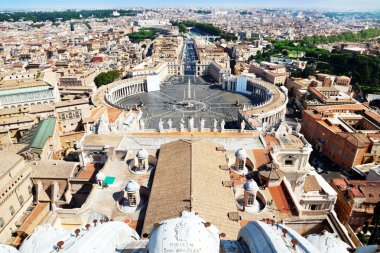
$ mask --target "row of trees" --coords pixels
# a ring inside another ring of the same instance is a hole
[[[19,20],[38,22],[43,22],[48,20],[54,22],[58,17],[64,21],[75,19],[94,17],[97,18],[107,18],[112,17],[113,10],[83,10],[79,11],[73,10],[67,10],[65,11],[51,11],[21,12],[0,12],[0,22],[7,21],[21,21]],[[142,11],[136,10],[118,10],[121,16],[135,16]]]
[[[150,39],[152,40],[156,38],[158,36],[159,30],[155,28],[145,28],[141,29],[137,32],[126,34],[133,43],[142,41],[146,39]]]
[[[198,14],[210,14],[213,12],[209,10],[195,10],[194,12]]]
[[[95,77],[94,81],[97,87],[99,87],[103,85],[106,85],[113,82],[120,77],[120,72],[119,72],[115,70],[110,70],[112,71],[104,72],[103,72],[99,74]]]
[[[316,66],[316,70],[322,72],[335,75],[346,75],[352,77],[352,83],[362,88],[366,91],[380,91],[380,58],[375,56],[360,55],[352,53],[345,53],[338,49],[334,49],[331,53],[328,50],[316,48],[314,45],[309,47],[299,41],[272,41],[273,47],[264,49],[263,53],[259,53],[253,58],[257,61],[269,61],[271,56],[281,54],[286,56],[285,52],[305,52],[305,56],[303,59]],[[367,29],[371,31],[364,31],[360,33],[361,38],[376,36],[380,29]],[[342,35],[343,39],[346,35]]]
[[[380,92],[380,58],[375,56],[361,55],[350,53],[345,53],[337,49],[330,52],[328,50],[317,48],[313,46],[308,47],[298,41],[272,41],[272,47],[264,48],[263,52],[258,54],[250,59],[248,60],[256,60],[257,62],[266,61],[270,61],[271,56],[278,55],[280,54],[285,56],[290,52],[295,52],[299,53],[304,52],[305,56],[301,59],[306,60],[311,64],[315,66],[317,71],[334,75],[344,75],[352,77],[352,84],[353,84],[367,92]],[[300,71],[293,73],[293,76],[307,77],[307,75],[313,72],[311,68],[306,71]],[[363,36],[374,36],[377,32],[372,31],[362,32]]]
[[[319,35],[310,36],[306,37],[299,41],[301,45],[309,47],[314,46],[320,44],[325,44],[337,42],[356,42],[378,37],[380,36],[380,29],[378,28],[372,28],[370,29],[366,29],[356,33],[354,32],[346,32],[341,34],[328,36],[322,36],[324,35],[318,36]]]
[[[203,23],[189,20],[185,20],[180,22],[179,21],[178,25],[182,24],[186,27],[193,27],[206,34],[214,36],[221,36],[222,34],[222,30],[219,28],[210,23]]]
[[[183,33],[187,33],[188,31],[188,27],[193,27],[197,29],[199,31],[205,34],[213,36],[221,36],[221,38],[226,40],[229,41],[235,41],[239,38],[238,37],[231,33],[226,33],[219,28],[210,23],[202,23],[194,21],[188,20],[183,20],[185,21],[176,22],[172,21],[172,25],[178,26],[180,31]]]

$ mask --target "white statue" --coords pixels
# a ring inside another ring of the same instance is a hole
[[[160,132],[163,131],[164,127],[163,129],[163,123],[162,119],[160,119],[159,124],[159,130]]]
[[[245,120],[242,120],[240,125],[241,131],[244,131],[245,129],[245,124],[246,126]]]
[[[217,131],[217,120],[214,118],[213,126],[213,130],[216,131]]]
[[[224,131],[225,123],[224,118],[221,122],[221,131]]]
[[[145,124],[144,120],[140,119],[140,129],[141,131],[145,130]]]
[[[173,129],[172,128],[172,122],[170,118],[167,122],[168,126],[169,126],[169,130]]]
[[[297,135],[298,133],[299,135],[299,133],[301,129],[301,124],[299,123],[297,123],[295,131]]]
[[[185,124],[183,117],[180,122],[180,126],[181,132],[184,128],[184,124]]]
[[[203,131],[205,124],[205,119],[203,118],[202,117],[200,122],[201,126],[201,131]]]
[[[194,128],[194,118],[192,117],[190,117],[188,123],[189,126],[188,126],[190,130]]]

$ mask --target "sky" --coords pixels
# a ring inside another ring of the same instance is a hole
[[[190,0],[192,1],[186,0],[0,0],[0,9],[51,9],[74,8],[82,8],[86,9],[93,8],[116,8],[139,7],[226,7],[231,8],[235,7],[272,8],[281,8],[285,7],[301,9],[324,9],[347,10],[367,11],[376,10],[380,10],[380,0]]]

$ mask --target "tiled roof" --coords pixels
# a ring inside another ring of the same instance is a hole
[[[198,212],[200,216],[214,225],[230,239],[236,238],[239,230],[239,223],[229,220],[228,213],[237,211],[233,194],[231,189],[222,185],[222,181],[230,181],[228,171],[220,170],[219,166],[226,164],[225,152],[216,150],[216,145],[206,140],[179,140],[161,146],[160,153],[155,173],[149,202],[144,223],[143,233],[150,233],[154,223],[179,216],[181,212],[185,210]]]
[[[304,187],[304,191],[306,192],[313,191],[318,191],[322,189],[317,180],[315,176],[307,176],[305,179]]]

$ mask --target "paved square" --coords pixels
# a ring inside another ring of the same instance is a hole
[[[257,105],[263,101],[255,99],[246,95],[223,90],[220,85],[207,82],[202,77],[188,76],[182,77],[174,77],[170,78],[161,85],[161,90],[147,93],[143,93],[124,98],[117,103],[118,107],[129,108],[140,105],[143,112],[143,117],[145,124],[145,128],[154,129],[158,129],[160,118],[164,123],[166,129],[168,126],[167,122],[170,118],[172,122],[172,127],[179,129],[181,120],[183,120],[185,128],[188,126],[188,121],[190,117],[194,117],[194,127],[199,128],[201,119],[205,120],[204,127],[213,129],[214,120],[217,120],[219,128],[221,120],[225,120],[225,129],[237,129],[238,110],[245,105]],[[188,80],[191,80],[190,95],[189,94]]]

